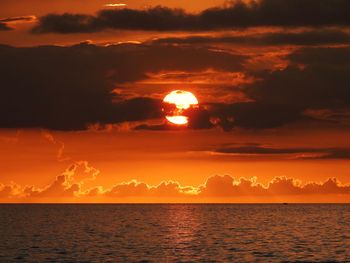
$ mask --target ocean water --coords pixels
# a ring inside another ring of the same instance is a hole
[[[315,205],[281,205],[277,204],[267,205],[171,204],[156,204],[152,205],[0,205],[0,262],[205,262],[350,262],[350,205],[319,204]]]

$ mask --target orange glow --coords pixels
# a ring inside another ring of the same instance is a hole
[[[191,92],[180,90],[176,90],[166,95],[163,101],[164,103],[168,103],[176,106],[176,109],[167,113],[166,118],[171,123],[179,125],[183,125],[188,123],[188,117],[183,115],[184,111],[185,110],[189,109],[191,107],[198,105],[198,101],[196,97]]]
[[[184,116],[166,116],[166,119],[170,122],[174,124],[181,125],[187,124],[188,122],[188,117]]]

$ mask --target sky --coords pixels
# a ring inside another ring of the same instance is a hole
[[[0,7],[0,202],[40,203],[61,202],[145,203],[192,202],[333,202],[350,202],[350,17],[348,13],[350,2],[346,0],[275,0],[241,1],[130,0],[126,1],[73,0],[1,0]],[[194,94],[200,104],[185,111],[187,125],[174,125],[167,120],[163,98],[173,90],[185,90]]]

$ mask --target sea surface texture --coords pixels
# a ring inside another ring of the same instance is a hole
[[[259,205],[217,205],[166,204],[162,205],[0,205],[0,262],[204,262],[350,262],[350,205]]]

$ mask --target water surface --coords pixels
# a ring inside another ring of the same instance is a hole
[[[0,205],[0,262],[246,262],[288,262],[303,261],[322,262],[326,261],[339,262],[350,261],[350,205],[260,205],[219,205],[165,204],[163,205]]]

